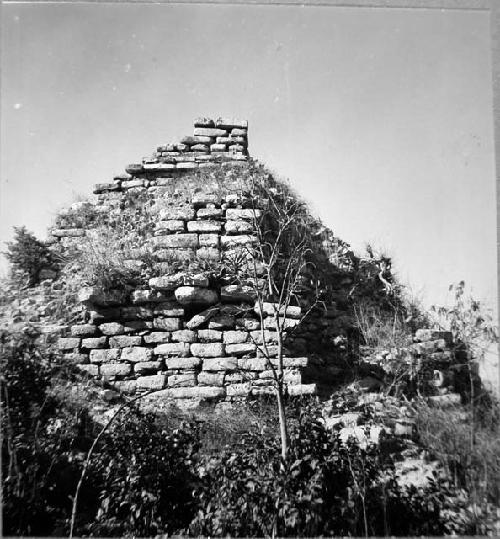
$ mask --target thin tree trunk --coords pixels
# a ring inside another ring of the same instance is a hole
[[[281,379],[278,384],[277,391],[277,400],[279,416],[280,435],[281,443],[281,456],[284,464],[288,451],[288,444],[289,444],[287,423],[284,405],[283,384]]]

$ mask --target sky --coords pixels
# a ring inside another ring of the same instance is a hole
[[[0,245],[12,238],[12,226],[25,225],[43,239],[57,211],[90,194],[94,183],[108,181],[128,164],[154,152],[156,146],[192,134],[193,119],[198,116],[248,118],[250,153],[290,182],[334,233],[361,252],[367,242],[392,256],[398,277],[425,305],[446,303],[448,285],[464,279],[476,297],[495,309],[497,301],[495,165],[493,133],[489,13],[480,11],[292,6],[150,4],[3,4],[1,28],[1,140]]]

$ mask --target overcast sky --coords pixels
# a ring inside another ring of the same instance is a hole
[[[78,195],[89,196],[94,183],[108,181],[127,164],[150,154],[158,144],[176,140],[191,132],[195,116],[231,116],[249,119],[250,153],[290,181],[332,230],[359,251],[367,241],[389,252],[401,279],[428,303],[443,303],[449,283],[465,279],[477,296],[496,306],[496,227],[489,19],[486,12],[286,6],[65,4],[4,4],[2,22],[2,74],[0,242],[12,238],[12,225],[24,225],[43,238],[57,210],[72,203]]]

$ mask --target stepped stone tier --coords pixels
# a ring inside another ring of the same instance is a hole
[[[58,341],[59,349],[84,372],[113,384],[118,390],[133,393],[156,389],[160,398],[240,399],[274,392],[272,365],[276,364],[278,334],[273,316],[273,302],[264,302],[261,311],[256,304],[255,287],[214,278],[214,270],[258,241],[254,225],[264,209],[264,201],[255,201],[232,184],[239,173],[254,164],[248,153],[248,126],[245,120],[200,118],[195,120],[193,136],[184,137],[179,143],[159,146],[152,157],[126,167],[126,173],[115,176],[112,182],[97,184],[95,206],[104,214],[118,212],[126,197],[147,197],[161,206],[156,215],[154,226],[143,244],[154,256],[155,274],[139,285],[106,290],[90,286],[80,290],[79,299],[86,310],[82,323],[72,326],[69,334]],[[336,265],[338,275],[332,301],[304,317],[304,304],[289,305],[282,313],[285,332],[284,378],[290,395],[315,394],[322,383],[330,383],[340,371],[335,351],[345,354],[345,335],[354,327],[347,299],[351,278]],[[52,232],[53,240],[67,248],[92,233],[92,225],[77,226],[63,218]],[[209,179],[202,185],[191,180],[200,169],[218,170],[229,178],[224,185]],[[197,270],[173,270],[172,258],[195,261]],[[145,264],[140,252],[125,263],[140,268]],[[316,235],[320,245],[331,232],[319,229]],[[207,271],[198,269],[205,264]]]

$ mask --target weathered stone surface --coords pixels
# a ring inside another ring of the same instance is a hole
[[[165,359],[166,367],[169,369],[174,369],[185,370],[196,369],[201,366],[202,360],[196,357],[168,357]]]
[[[197,338],[197,332],[192,330],[186,329],[182,330],[174,331],[171,336],[172,341],[176,342],[191,343],[195,342]]]
[[[137,320],[135,321],[130,321],[124,326],[126,331],[141,331],[154,328],[153,327],[153,321]]]
[[[223,342],[227,344],[234,344],[245,343],[248,339],[249,336],[247,332],[243,331],[239,331],[235,330],[236,331],[224,331],[223,338]]]
[[[238,360],[238,366],[240,370],[247,371],[245,370],[252,371],[263,371],[268,369],[269,365],[267,359],[263,358],[242,358]]]
[[[175,290],[175,296],[178,302],[184,305],[208,305],[218,303],[218,295],[216,291],[210,289],[191,286],[181,286]]]
[[[213,317],[209,323],[209,329],[218,330],[226,329],[230,329],[234,328],[235,324],[235,320],[234,316],[221,314]]]
[[[229,132],[224,129],[212,128],[196,127],[194,130],[194,136],[203,136],[210,137],[227,136]]]
[[[141,347],[130,347],[126,348],[123,348],[121,354],[121,361],[140,362],[147,362],[152,360],[153,356],[153,350],[149,348]]]
[[[221,342],[222,340],[222,332],[220,331],[215,330],[211,329],[201,329],[203,330],[198,330],[198,338],[200,341],[209,342]]]
[[[213,247],[202,247],[196,251],[196,255],[198,259],[204,260],[219,261],[221,257],[221,253],[217,248]]]
[[[116,317],[125,320],[123,321],[140,320],[147,320],[153,318],[153,311],[150,307],[142,306],[130,306],[126,307],[121,307],[119,316]]]
[[[228,145],[228,149],[230,152],[239,153],[244,152],[246,146],[235,143],[235,144]]]
[[[171,263],[173,259],[177,261],[189,261],[193,260],[195,256],[196,250],[191,248],[167,248],[165,249],[159,249],[155,251],[155,256],[159,262],[156,265],[157,270],[161,273],[167,274],[171,271],[172,267]]]
[[[242,327],[248,331],[254,331],[259,329],[260,327],[260,321],[250,317],[246,316],[245,317],[239,318],[236,322],[236,326],[238,327]]]
[[[87,354],[77,353],[68,353],[63,355],[63,357],[64,361],[73,364],[85,364],[89,362],[89,357]]]
[[[231,384],[226,386],[226,393],[227,397],[245,397],[250,395],[252,387],[250,382],[243,383],[239,383]]]
[[[237,358],[233,357],[210,357],[203,360],[203,367],[202,367],[204,371],[233,371],[238,369],[238,362]]]
[[[177,273],[170,275],[166,275],[149,279],[149,285],[152,289],[157,290],[172,291],[183,284],[184,274],[182,273]]]
[[[137,378],[137,389],[155,390],[159,390],[163,389],[166,385],[167,379],[166,375],[158,374],[157,375],[141,376]]]
[[[155,234],[159,235],[164,234],[168,234],[176,232],[185,232],[185,222],[182,220],[164,220],[166,221],[161,221],[156,224]]]
[[[190,170],[198,168],[198,163],[190,162],[178,162],[176,166],[177,166],[177,169],[188,170]]]
[[[171,206],[173,207],[164,208],[159,212],[159,216],[160,220],[166,221],[173,220],[179,220],[186,221],[194,219],[195,215],[195,211],[192,207],[188,206]]]
[[[164,331],[176,331],[182,328],[182,321],[180,318],[168,317],[158,317],[153,320],[153,327],[156,329],[160,329]]]
[[[202,208],[198,209],[196,214],[199,219],[219,219],[223,217],[223,210],[218,208]]]
[[[96,287],[83,287],[78,294],[78,301],[85,304],[91,304],[105,307],[123,304],[126,300],[127,293],[125,291],[119,290],[104,291]]]
[[[118,183],[96,183],[98,184],[94,184],[93,191],[94,194],[100,194],[104,192],[111,191],[115,191],[120,189],[120,184]]]
[[[253,244],[257,242],[257,238],[252,235],[235,235],[229,236],[221,236],[220,240],[221,242],[221,246],[225,248],[236,246],[247,245]]]
[[[245,285],[229,285],[221,287],[221,301],[226,302],[253,302],[255,298],[256,294],[253,288],[249,286]]]
[[[209,147],[208,145],[199,143],[200,144],[193,145],[190,149],[194,152],[199,152],[208,153],[209,151]]]
[[[231,137],[235,137],[233,136],[240,137],[247,137],[247,128],[238,128],[236,127],[231,129]]]
[[[158,371],[162,367],[162,362],[158,361],[148,361],[144,362],[139,362],[134,365],[134,373],[141,375],[145,374],[149,374],[154,371]]]
[[[236,128],[239,129],[248,129],[248,121],[246,120],[234,118],[218,118],[215,123],[216,127],[223,129],[232,130]]]
[[[227,146],[226,144],[216,143],[214,145],[213,143],[210,147],[211,152],[224,152],[227,150]]]
[[[193,248],[193,249],[198,247],[198,238],[197,234],[193,233],[184,233],[182,234],[175,234],[164,236],[158,236],[151,238],[152,243],[159,248]]]
[[[206,274],[201,273],[195,274],[189,273],[191,274],[185,274],[184,277],[183,284],[187,286],[205,287],[209,287],[209,279]]]
[[[204,399],[208,400],[222,398],[225,396],[226,392],[224,387],[202,386],[195,386],[197,387],[179,388],[173,388],[169,390],[169,397],[177,399],[187,398],[194,399]]]
[[[143,338],[145,343],[150,344],[157,344],[166,343],[170,342],[171,335],[170,332],[162,331],[156,331],[144,336]]]
[[[194,121],[194,126],[197,127],[204,127],[211,128],[215,127],[215,123],[214,120],[206,117],[197,117]]]
[[[93,338],[90,338],[82,339],[81,346],[84,348],[88,349],[101,348],[105,348],[107,344],[107,337],[97,337]]]
[[[186,357],[190,355],[190,345],[187,343],[164,343],[166,344],[161,344],[154,349],[154,354],[159,355],[173,356]]]
[[[202,220],[198,221],[189,221],[187,224],[187,230],[190,232],[205,233],[209,233],[220,232],[222,227],[222,223],[217,221],[207,220]]]
[[[313,395],[317,393],[317,388],[316,384],[300,384],[298,385],[288,385],[288,393],[290,396],[309,395]]]
[[[245,220],[228,220],[225,224],[225,230],[227,234],[248,234],[254,232],[254,227],[251,221]]]
[[[278,335],[276,331],[264,330],[255,330],[250,332],[250,341],[259,344],[263,344],[264,342],[270,344],[274,344],[278,342]]]
[[[262,302],[262,312],[264,315],[273,316],[277,311],[282,317],[285,313],[285,317],[295,319],[300,319],[302,314],[302,309],[298,306],[289,306],[285,308],[285,306],[279,306],[279,304],[275,304],[268,302]],[[260,308],[257,302],[254,307],[254,312],[260,316]]]
[[[198,376],[197,380],[200,386],[224,386],[224,373],[214,373],[202,371]]]
[[[285,330],[294,328],[301,322],[297,319],[287,318],[280,318],[280,323],[281,329]],[[267,329],[276,329],[277,325],[274,317],[268,317],[264,319],[264,327]]]
[[[174,301],[166,301],[157,304],[153,306],[152,312],[155,317],[180,317],[184,316],[184,308],[179,305]]]
[[[168,384],[167,382],[168,387],[191,387],[195,386],[197,382],[197,378],[196,374],[193,373],[189,374],[182,374],[172,375],[168,376]]]
[[[210,234],[206,233],[208,234],[200,234],[199,239],[199,243],[200,247],[211,247],[218,248],[220,243],[218,234]]]
[[[110,349],[95,349],[91,350],[89,358],[91,363],[103,363],[117,361],[121,358],[120,357],[121,349],[112,348]]]
[[[127,331],[123,325],[117,322],[110,322],[99,325],[99,330],[105,335],[111,336],[118,335],[129,332],[130,330]]]
[[[309,364],[309,357],[283,357],[282,362],[283,360],[283,368],[306,368]],[[271,358],[270,360],[271,364],[278,366],[278,358]]]
[[[199,313],[194,316],[186,323],[186,327],[190,329],[196,329],[210,320],[215,314],[219,312],[219,309],[215,308],[209,308]]]
[[[228,208],[226,211],[226,220],[243,220],[252,221],[261,217],[262,213],[261,209],[244,209]]]
[[[216,357],[223,356],[225,352],[224,351],[225,349],[223,343],[192,343],[191,346],[191,355],[204,358]]]
[[[230,344],[226,345],[226,353],[229,354],[238,356],[255,353],[256,351],[256,345],[252,343],[243,343],[239,344]]]
[[[142,164],[136,163],[132,164],[130,164],[126,166],[125,171],[129,174],[133,176],[137,174],[139,174],[143,171],[143,167]]]
[[[142,336],[115,336],[109,338],[109,344],[110,348],[124,348],[136,346],[140,346],[142,343]]]
[[[132,179],[134,180],[123,181],[121,182],[121,186],[123,189],[127,189],[139,187],[143,187],[144,185],[144,181],[140,179]]]
[[[129,375],[132,370],[132,366],[127,363],[106,363],[99,366],[99,371],[102,376],[122,376]]]
[[[91,376],[95,377],[99,375],[99,367],[98,365],[88,364],[78,364],[77,367],[80,371],[85,372]]]
[[[97,329],[95,325],[89,324],[84,324],[80,325],[75,325],[71,327],[71,335],[75,337],[87,336],[91,336],[96,334],[97,333]]]
[[[68,338],[59,338],[57,342],[57,346],[59,350],[66,350],[75,349],[79,347],[80,346],[81,338],[70,337]]]

